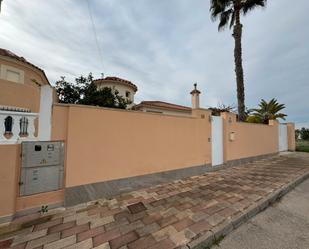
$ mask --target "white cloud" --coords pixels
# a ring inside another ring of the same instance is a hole
[[[190,92],[193,83],[197,82],[202,92],[201,101],[202,106],[213,106],[219,103],[236,104],[236,88],[233,57],[233,40],[230,30],[218,33],[216,23],[212,23],[209,14],[209,1],[203,0],[160,0],[156,1],[134,0],[89,0],[95,23],[103,58],[102,63],[97,50],[87,7],[86,0],[59,0],[47,1],[33,0],[29,1],[17,0],[13,1],[5,0],[2,5],[2,12],[0,16],[0,46],[16,53],[44,69],[51,82],[55,82],[61,76],[66,76],[70,79],[92,71],[97,78],[103,72],[107,75],[115,75],[132,81],[138,85],[137,101],[155,99],[190,105]],[[244,26],[243,48],[245,76],[246,100],[248,106],[253,107],[263,98],[269,99],[273,97],[286,104],[290,122],[309,123],[309,86],[307,76],[309,68],[309,51],[307,47],[309,31],[302,26],[309,20],[306,11],[309,7],[308,0],[299,0],[297,5],[293,5],[287,0],[269,1],[266,9],[255,11],[242,19]]]

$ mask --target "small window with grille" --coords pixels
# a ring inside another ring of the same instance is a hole
[[[22,117],[20,120],[20,133],[19,135],[23,136],[27,136],[28,134],[27,129],[28,131],[28,126],[29,122],[27,118],[26,117]]]
[[[5,130],[5,134],[10,134],[12,133],[13,119],[11,116],[7,116],[9,117],[6,117],[4,122]]]

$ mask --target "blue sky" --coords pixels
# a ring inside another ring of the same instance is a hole
[[[198,88],[202,91],[201,100],[202,107],[216,106],[222,104],[236,105],[236,87],[234,71],[233,52],[234,42],[229,29],[219,33],[217,29],[217,23],[212,22],[209,13],[209,0],[89,0],[95,24],[100,48],[102,52],[100,57],[96,44],[86,0],[55,0],[51,1],[33,0],[3,0],[0,18],[0,47],[8,49],[44,69],[52,85],[62,75],[72,80],[82,74],[86,75],[91,71],[97,79],[103,73],[107,76],[118,76],[134,82],[139,88],[136,98],[136,102],[144,100],[161,100],[190,106],[190,91],[194,82],[198,82]],[[242,19],[244,27],[243,42],[243,60],[245,76],[246,103],[248,107],[255,107],[261,98],[269,99],[274,97],[287,106],[288,121],[294,121],[299,126],[309,126],[309,50],[308,45],[309,31],[306,27],[308,19],[309,0],[298,0],[296,5],[287,0],[269,0],[266,9],[257,9]]]

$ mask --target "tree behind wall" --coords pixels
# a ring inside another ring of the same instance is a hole
[[[300,130],[299,129],[295,129],[295,138],[296,140],[300,139]]]
[[[220,104],[216,107],[210,107],[207,109],[211,110],[213,116],[220,116],[222,112],[225,112],[236,113],[236,109],[234,105],[230,105]]]
[[[218,27],[219,31],[224,29],[227,25],[228,26],[233,29],[233,35],[235,43],[234,52],[235,71],[236,75],[237,90],[238,108],[239,120],[242,121],[246,120],[245,106],[244,75],[243,71],[242,58],[242,29],[243,27],[240,19],[241,15],[245,15],[257,7],[264,7],[267,1],[268,0],[210,0],[210,9],[211,15],[214,20],[219,19],[219,23]]]
[[[102,89],[97,90],[96,86],[93,82],[93,77],[91,73],[87,77],[81,76],[75,79],[75,83],[70,82],[66,81],[65,77],[61,77],[61,79],[56,82],[56,89],[59,100],[60,103],[89,105],[114,108],[125,109],[129,103],[126,99],[119,95],[118,91],[114,91],[110,88],[106,87]]]
[[[299,132],[300,136],[301,139],[304,140],[309,140],[309,129],[307,128],[303,128],[305,127],[301,128]]]
[[[274,120],[281,119],[285,120],[286,114],[279,112],[285,108],[284,104],[277,103],[279,102],[274,98],[267,102],[263,98],[260,102],[258,108],[257,108],[250,110],[251,114],[247,117],[246,121],[252,123],[261,123],[268,124],[270,120]]]

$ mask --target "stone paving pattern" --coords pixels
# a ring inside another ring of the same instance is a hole
[[[17,234],[0,239],[0,248],[30,249],[35,248],[51,249],[64,248],[130,249],[165,249],[180,248],[195,239],[240,215],[255,204],[309,171],[309,157],[302,154],[295,153],[290,155],[278,156],[212,172],[143,189],[118,196],[113,199],[103,199],[56,211],[51,210],[52,215],[48,214],[51,218],[49,221],[34,225],[20,230]],[[134,214],[130,213],[127,206],[142,201],[148,210]],[[27,217],[14,222],[21,222],[27,220]]]

